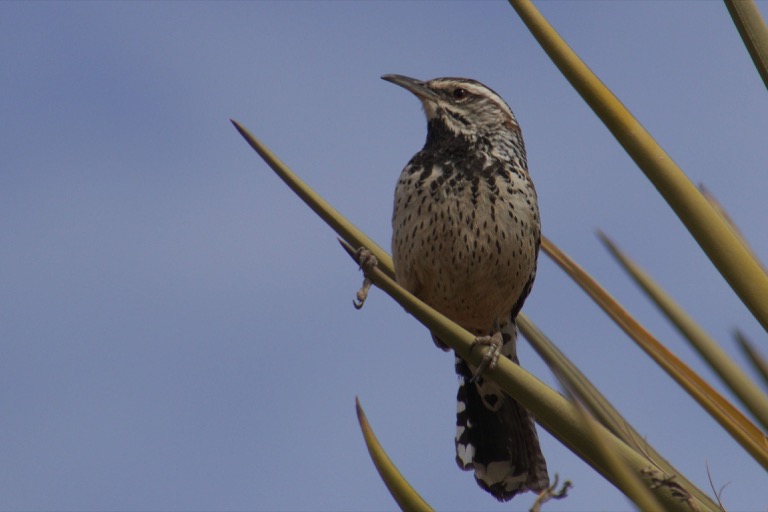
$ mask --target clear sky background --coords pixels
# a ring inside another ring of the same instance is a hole
[[[395,506],[370,461],[355,419],[354,398],[358,394],[382,443],[401,470],[429,502],[439,510],[527,510],[534,497],[528,494],[500,506],[454,465],[455,383],[452,356],[435,349],[425,329],[377,289],[359,313],[351,304],[362,277],[329,230],[280,182],[231,127],[230,116],[242,122],[333,204],[383,246],[389,247],[392,195],[401,168],[422,145],[427,127],[416,98],[378,77],[393,72],[423,78],[464,75],[484,82],[505,97],[522,125],[546,235],[577,259],[670,348],[718,386],[712,375],[611,259],[593,233],[601,228],[660,282],[741,363],[730,334],[737,325],[763,349],[767,338],[654,189],[548,59],[512,9],[505,2],[0,2],[0,460],[0,510],[387,510]],[[722,2],[538,1],[545,16],[693,179],[710,188],[764,259],[767,253],[768,96]],[[544,255],[536,284],[524,311],[570,356],[647,439],[701,488],[708,489],[707,465],[729,511],[767,509],[765,472],[577,289]],[[546,511],[632,509],[625,497],[545,432],[540,433],[550,469],[576,484],[568,501],[547,504]],[[523,342],[522,365],[547,383],[557,386],[548,369]]]

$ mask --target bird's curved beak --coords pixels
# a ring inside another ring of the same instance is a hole
[[[402,87],[409,91],[422,100],[437,100],[437,95],[434,91],[427,87],[425,82],[416,79],[401,75],[393,74],[386,74],[381,77],[382,79]]]

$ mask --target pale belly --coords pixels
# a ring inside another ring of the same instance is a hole
[[[483,193],[472,202],[468,193],[460,196],[439,196],[439,202],[428,196],[417,203],[413,200],[405,207],[396,207],[393,219],[393,257],[398,282],[425,302],[467,329],[482,332],[491,332],[496,322],[505,322],[536,269],[536,247],[539,235],[538,215],[522,195],[509,196],[506,201],[482,199]]]

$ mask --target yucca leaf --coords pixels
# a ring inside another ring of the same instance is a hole
[[[601,424],[610,430],[619,438],[631,445],[628,438],[624,437],[626,421],[618,413],[605,398],[578,369],[544,334],[541,330],[522,313],[517,316],[516,323],[520,331],[537,353],[544,361],[561,382],[565,381],[570,389],[574,389],[576,394],[591,413],[597,417]]]
[[[553,62],[602,121],[672,208],[706,254],[742,301],[768,332],[768,276],[725,221],[712,207],[689,179],[620,101],[599,79],[573,51],[529,0],[508,0]]]
[[[561,382],[565,380],[572,392],[578,396],[580,401],[598,421],[626,444],[648,459],[651,464],[660,468],[662,472],[668,475],[675,475],[677,481],[691,493],[714,510],[718,509],[718,504],[674,468],[615,408],[576,366],[548,338],[537,326],[521,313],[516,322],[521,332],[539,355],[559,378]]]
[[[723,218],[730,226],[741,242],[752,255],[753,258],[760,264],[764,271],[766,271],[766,267],[757,256],[739,228],[721,204],[708,188],[700,183],[698,187],[704,197]]]
[[[555,372],[571,402],[575,405],[579,420],[588,437],[590,443],[595,447],[598,454],[602,459],[602,464],[615,476],[622,492],[643,512],[654,512],[664,510],[641,477],[633,471],[631,467],[612,450],[610,440],[606,438],[606,434],[598,428],[598,423],[583,406],[583,399],[589,398],[582,394],[578,386],[573,386],[572,379]]]
[[[383,268],[389,269],[390,275],[394,277],[390,255],[344,217],[324,199],[302,181],[275,155],[246,129],[235,120],[229,119],[240,134],[284,182],[322,219],[343,238],[356,247],[365,246],[376,257]]]
[[[709,365],[721,379],[733,392],[765,429],[768,429],[768,397],[709,335],[646,273],[617,247],[604,233],[598,233],[599,238],[622,266]]]
[[[566,272],[629,336],[722,426],[738,441],[752,457],[766,469],[768,469],[768,438],[750,420],[703,379],[660,343],[584,270],[562,251],[547,239],[542,237],[542,250]]]
[[[724,0],[725,4],[752,59],[764,83],[768,88],[768,29],[754,1],[750,0]]]
[[[762,378],[766,386],[768,386],[768,362],[757,350],[741,331],[737,330],[734,333],[736,341],[755,369]]]
[[[394,465],[378,441],[367,419],[357,397],[355,401],[358,420],[370,455],[379,474],[401,510],[406,511],[429,511],[433,510],[428,504],[411,486]]]

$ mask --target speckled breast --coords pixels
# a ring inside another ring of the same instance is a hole
[[[395,269],[398,282],[428,304],[466,328],[475,331],[491,331],[495,321],[505,321],[535,272],[537,247],[540,229],[535,190],[525,172],[505,170],[469,176],[442,173],[439,167],[426,173],[406,167],[399,180],[395,195],[392,245]]]

